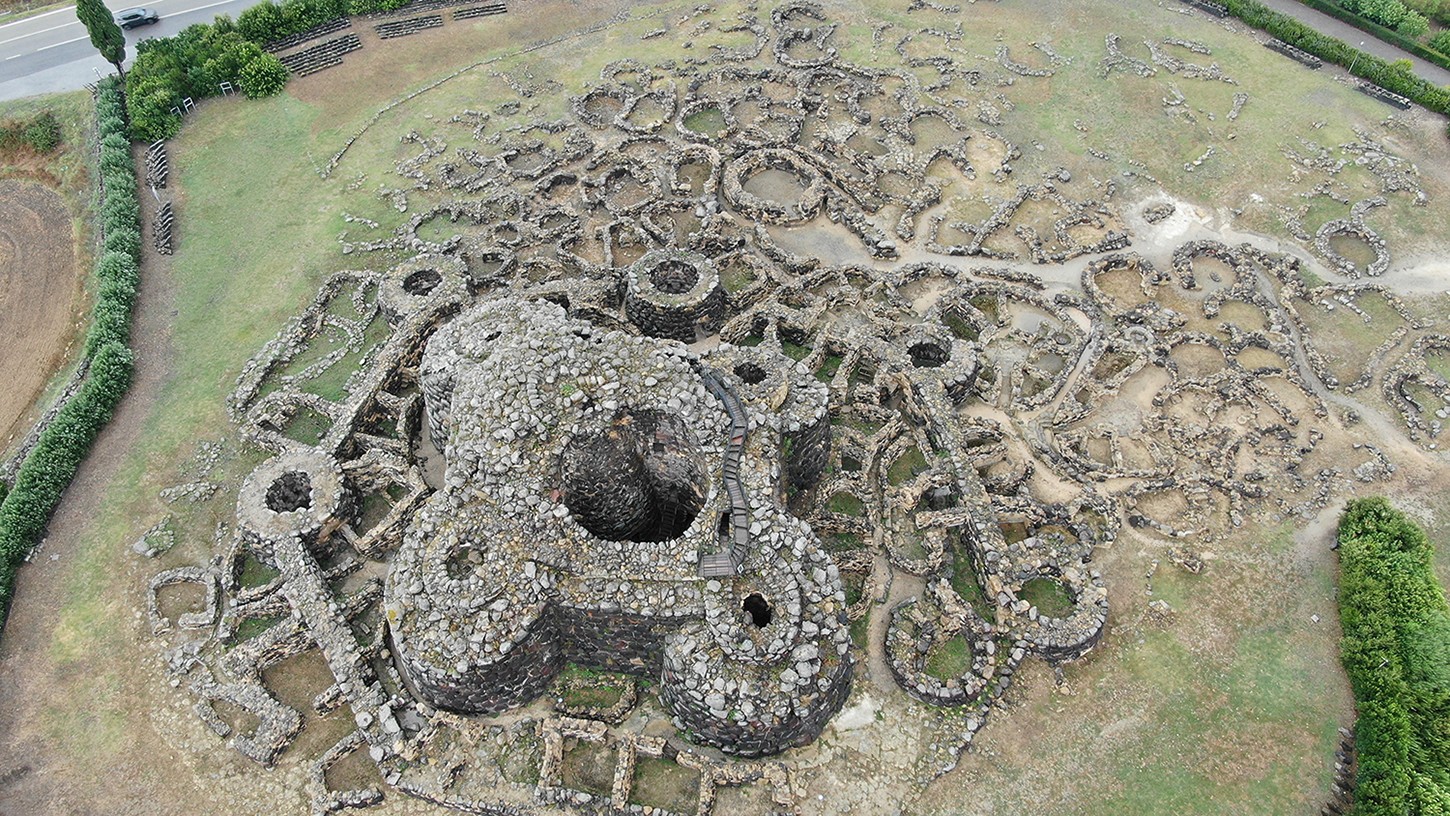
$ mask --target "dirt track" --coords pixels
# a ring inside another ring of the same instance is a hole
[[[63,362],[74,331],[74,314],[82,294],[82,277],[76,268],[72,222],[64,201],[57,192],[32,181],[0,180],[0,367],[6,387],[0,389],[0,449],[24,433],[26,416],[57,367]]]

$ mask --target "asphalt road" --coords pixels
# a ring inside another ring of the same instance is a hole
[[[38,94],[77,89],[101,76],[114,73],[114,67],[101,58],[90,43],[85,29],[76,18],[73,5],[9,23],[0,23],[0,101]],[[138,4],[157,10],[161,17],[159,23],[127,30],[127,65],[134,56],[136,43],[150,37],[171,35],[194,23],[209,22],[219,13],[235,16],[259,0],[139,0],[131,4],[124,0],[111,0],[112,11]]]

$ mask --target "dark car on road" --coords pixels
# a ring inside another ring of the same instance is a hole
[[[129,29],[144,25],[153,24],[159,22],[159,14],[154,10],[141,7],[124,9],[114,15],[115,22],[124,29]]]

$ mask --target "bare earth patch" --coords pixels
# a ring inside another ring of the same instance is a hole
[[[59,193],[32,181],[4,180],[0,182],[0,367],[7,373],[5,386],[0,392],[0,448],[24,432],[23,420],[66,355],[75,330],[74,314],[81,297],[83,274],[77,269],[70,215]]]

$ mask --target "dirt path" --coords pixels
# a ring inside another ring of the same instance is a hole
[[[62,197],[52,189],[32,181],[0,180],[0,368],[6,384],[0,391],[0,450],[6,447],[26,430],[28,414],[53,374],[67,356],[76,331],[73,317],[83,293],[82,277],[77,268],[71,215]]]
[[[108,600],[107,613],[130,618],[139,558],[109,557],[100,577],[83,573],[85,547],[103,547],[125,552],[128,543],[81,538],[97,514],[102,497],[142,433],[160,390],[172,374],[171,316],[174,293],[169,268],[150,255],[145,258],[133,332],[137,361],[133,385],[71,484],[32,563],[20,570],[9,620],[0,643],[0,814],[104,814],[145,816],[212,812],[198,802],[199,791],[185,765],[148,724],[151,678],[142,662],[133,660],[88,670],[90,655],[64,660],[65,645],[59,622],[72,588],[82,581],[97,580],[125,584],[125,590],[102,590]],[[49,727],[58,721],[81,739],[124,743],[120,750],[95,750],[80,758],[58,749]],[[142,637],[138,621],[120,628],[133,648]],[[69,703],[74,713],[55,710]]]

